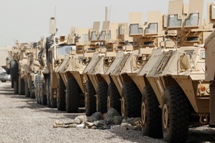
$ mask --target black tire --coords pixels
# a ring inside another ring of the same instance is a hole
[[[125,82],[123,86],[123,91],[122,89],[123,93],[122,93],[123,95],[124,105],[121,106],[124,106],[125,111],[121,111],[123,112],[122,113],[124,112],[124,116],[125,118],[130,117],[141,117],[141,97],[142,97],[140,92],[136,85],[132,82]],[[123,105],[123,102],[122,103]]]
[[[11,88],[14,88],[14,82],[11,78]]]
[[[49,106],[51,106],[50,102],[51,104],[50,99],[50,95],[49,91],[50,93],[49,84],[50,80],[49,82],[49,77],[48,75],[45,79],[45,83],[46,95],[47,106],[51,107]]]
[[[32,81],[29,83],[31,84],[30,87],[30,98],[35,98],[35,91],[34,82]]]
[[[18,82],[18,91],[19,95],[25,95],[25,83],[24,78],[23,80],[19,74],[18,80],[19,84]]]
[[[67,83],[66,98],[66,111],[69,113],[76,113],[78,112],[79,104],[80,89],[78,84],[74,77],[70,77],[72,78],[68,78]]]
[[[155,94],[151,86],[146,86],[144,89],[142,96],[141,116],[142,120],[142,129],[143,135],[144,135],[155,138],[161,138],[163,137],[162,130],[162,121],[161,114],[162,116],[161,110],[159,107],[159,103]]]
[[[49,79],[49,92],[50,106],[52,108],[57,108],[57,98],[54,98],[54,93],[56,92],[53,92],[57,89],[53,89],[51,86],[52,81],[51,77],[52,77],[50,74]]]
[[[164,94],[162,109],[162,120],[163,134],[164,140],[171,143],[180,142],[186,142],[188,132],[190,116],[190,104],[186,96],[180,87],[176,86],[170,86],[172,87],[167,87]]]
[[[28,82],[26,78],[25,79],[25,97],[30,97],[30,92],[28,86]]]
[[[96,92],[90,80],[87,80],[86,83],[87,94],[85,96],[85,105],[86,111],[85,111],[87,116],[91,116],[92,114],[96,112],[96,96],[95,98]]]
[[[18,62],[15,60],[11,60],[10,63],[10,69],[11,77],[11,81],[17,81],[18,80],[19,70],[18,69],[19,65],[18,67]]]
[[[39,89],[38,82],[38,75],[36,75],[35,78],[35,85],[34,83],[35,87],[35,97],[38,104],[41,104],[40,99]]]
[[[111,82],[109,85],[108,90],[108,100],[109,108],[113,108],[117,110],[119,114],[120,113],[121,115],[121,97],[114,83]]]
[[[98,112],[101,112],[102,114],[107,112],[107,101],[108,87],[107,83],[104,81],[100,81],[102,82],[98,82],[97,94],[98,98],[98,103],[97,108],[98,106]]]
[[[18,80],[14,81],[14,94],[18,94],[18,81],[16,81]]]
[[[66,107],[66,91],[65,93],[66,87],[62,79],[60,77],[58,84],[58,89],[57,102],[57,106],[58,110],[63,111],[65,111]]]
[[[42,105],[46,105],[47,103],[47,99],[44,91],[45,89],[44,85],[42,81],[42,76],[40,75],[38,75],[38,88],[39,92],[38,90],[40,98],[40,102]]]
[[[6,82],[6,80],[1,80],[1,82]]]

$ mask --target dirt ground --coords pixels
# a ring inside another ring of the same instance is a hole
[[[53,124],[56,120],[67,121],[75,118],[76,116],[85,114],[83,110],[82,113],[68,113],[59,111],[56,109],[49,108],[45,106],[39,105],[36,103],[35,99],[25,98],[25,95],[14,95],[13,90],[10,86],[10,82],[4,83],[0,83],[0,143],[12,143],[16,142],[25,143],[36,143],[34,142],[43,143],[54,143],[52,142],[61,143],[98,143],[127,143],[131,142],[152,143],[164,143],[163,139],[153,139],[142,135],[141,131],[125,131],[103,130],[84,129],[68,128],[53,128]],[[215,143],[215,129],[208,128],[207,125],[203,127],[190,129],[187,143]]]

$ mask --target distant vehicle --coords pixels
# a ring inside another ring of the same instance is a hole
[[[0,78],[1,82],[7,82],[5,81],[10,80],[10,74],[9,76],[4,68],[0,67]]]

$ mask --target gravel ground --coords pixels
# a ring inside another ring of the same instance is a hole
[[[74,119],[77,115],[82,115],[85,113],[69,113],[61,112],[55,109],[47,108],[46,106],[38,105],[35,101],[35,99],[26,98],[21,95],[14,95],[9,83],[0,83],[0,143],[9,143],[13,142],[26,143],[34,143],[38,142],[45,143],[59,143],[72,143],[70,142],[79,143],[122,143],[136,142],[147,143],[164,143],[163,140],[154,139],[147,137],[142,136],[141,131],[124,131],[102,130],[84,129],[66,128],[52,128],[53,124],[56,120],[67,121]],[[215,142],[215,130],[204,126],[204,127],[190,129],[188,140],[188,143],[206,143]]]

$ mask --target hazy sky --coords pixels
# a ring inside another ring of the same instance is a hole
[[[55,7],[56,5],[56,15],[58,31],[57,35],[68,35],[72,26],[83,28],[91,28],[93,24],[93,21],[103,21],[105,16],[104,10],[105,6],[111,7],[110,22],[129,22],[129,12],[143,12],[143,19],[145,22],[147,18],[146,16],[148,11],[160,11],[163,13],[167,13],[168,4],[168,0],[0,0],[0,46],[6,45],[10,46],[14,45],[14,40],[19,40],[19,42],[31,42],[38,41],[41,36],[49,36],[49,21],[50,17],[54,16]],[[211,2],[215,2],[215,0],[205,0],[205,11],[206,9],[206,3]],[[188,0],[184,1],[188,3]],[[206,15],[206,13],[203,14]]]

